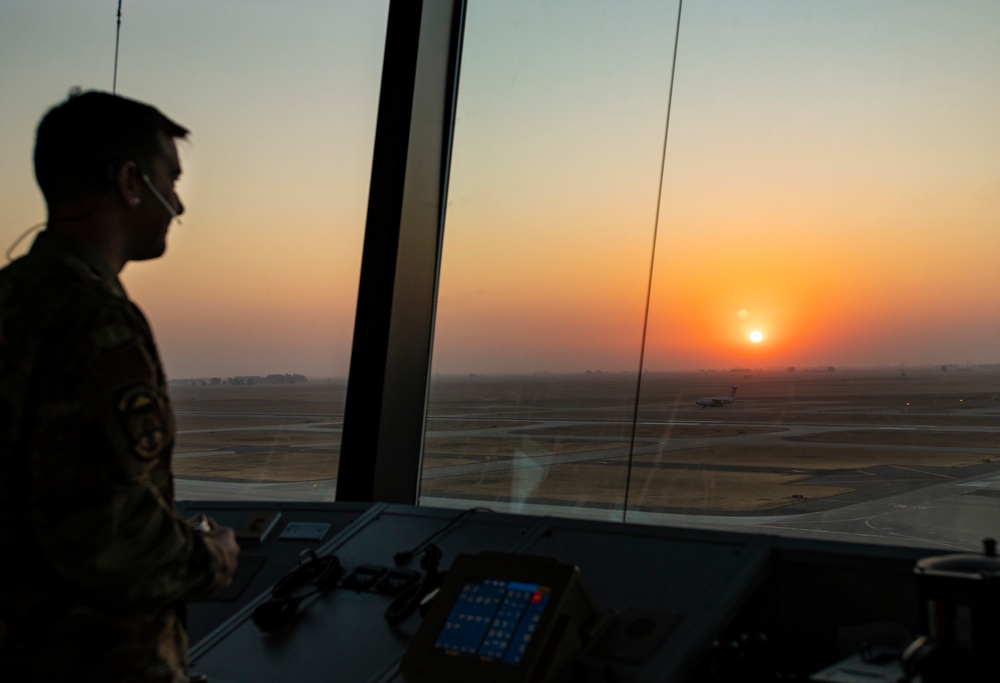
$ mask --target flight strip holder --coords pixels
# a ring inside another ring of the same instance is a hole
[[[497,553],[482,553],[477,555],[462,554],[456,557],[439,592],[401,661],[401,670],[407,683],[542,683],[552,681],[592,644],[610,622],[610,617],[598,611],[582,585],[578,569],[553,558]]]

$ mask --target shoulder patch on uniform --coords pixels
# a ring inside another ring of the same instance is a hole
[[[108,392],[133,384],[148,383],[156,377],[155,371],[150,362],[147,354],[138,341],[134,341],[126,345],[103,354],[95,360],[94,365],[97,376],[102,388]]]
[[[144,460],[151,460],[160,456],[167,444],[169,437],[167,429],[167,411],[163,396],[151,386],[137,386],[125,392],[119,402],[118,408],[133,454]]]

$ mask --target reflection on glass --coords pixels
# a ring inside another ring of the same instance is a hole
[[[601,4],[472,6],[466,36],[424,461],[423,502],[457,505],[486,501],[495,507],[674,524],[728,526],[840,539],[975,548],[997,518],[1000,492],[1000,350],[1000,271],[996,270],[1000,135],[997,128],[1000,49],[989,28],[1000,19],[1000,8],[987,4],[733,2],[686,5],[683,9],[640,393],[636,383],[676,9]]]

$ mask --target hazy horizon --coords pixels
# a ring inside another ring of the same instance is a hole
[[[944,374],[950,372],[995,371],[1000,369],[1000,361],[992,363],[974,363],[968,364],[948,363],[923,365],[889,364],[866,366],[794,366],[782,367],[665,369],[647,368],[643,370],[643,375],[690,375],[694,374],[719,375],[750,373],[764,373],[785,376],[799,374],[805,375],[862,372],[886,372],[896,375],[904,375],[908,372],[926,372],[934,374]],[[562,377],[601,376],[636,376],[637,370],[598,369],[566,370],[565,371],[529,370],[501,372],[433,373],[431,379],[508,378],[532,378],[541,376]],[[187,376],[167,378],[169,383],[190,383],[219,379],[223,385],[234,379],[260,379],[268,375],[256,374]],[[347,382],[349,377],[345,375],[305,375],[305,379],[297,382]],[[736,378],[731,381],[746,381],[759,378],[752,375]],[[266,373],[271,374],[304,374],[300,373]]]

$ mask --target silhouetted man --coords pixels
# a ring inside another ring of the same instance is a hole
[[[128,261],[151,259],[164,254],[169,225],[184,209],[173,187],[181,172],[175,141],[189,132],[149,105],[105,93],[76,93],[49,111],[38,125],[34,157],[36,178],[48,209],[47,229],[37,236],[28,254],[0,271],[0,549],[0,681],[187,682],[187,639],[181,617],[182,603],[231,583],[239,551],[232,530],[213,523],[198,531],[175,514],[171,456],[174,440],[174,420],[155,343],[143,314],[127,297],[117,276]]]

